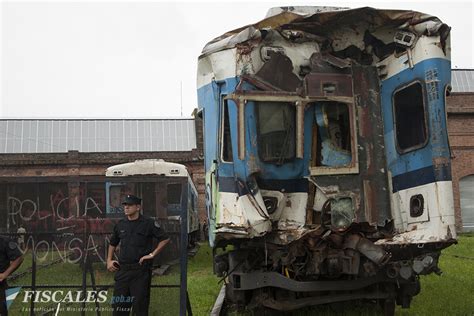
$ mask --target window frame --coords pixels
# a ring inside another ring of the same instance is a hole
[[[219,118],[220,116],[219,133],[219,159],[221,163],[228,164],[234,164],[234,148],[232,142],[232,135],[231,137],[232,131],[230,125],[230,119],[228,98],[226,98],[226,95],[222,95],[220,105],[220,113]],[[229,132],[230,142],[232,157],[231,161],[224,160],[224,135],[225,127],[224,129],[226,110],[228,115],[229,122]],[[233,101],[232,99],[229,100]]]
[[[423,148],[429,143],[430,133],[429,135],[428,117],[427,104],[426,91],[422,80],[417,79],[404,84],[399,86],[393,91],[392,96],[392,108],[393,124],[395,145],[397,152],[401,155]],[[415,84],[419,84],[421,88],[422,97],[423,101],[423,109],[424,119],[423,121],[424,125],[425,139],[422,143],[403,149],[399,145],[397,133],[397,119],[395,105],[395,94]]]
[[[282,163],[286,163],[295,161],[297,157],[296,139],[298,119],[297,118],[298,114],[297,113],[297,106],[296,102],[286,101],[253,101],[255,109],[255,116],[256,120],[255,121],[256,125],[257,137],[257,151],[259,159],[262,163],[269,164],[277,164],[276,160],[264,160],[261,154],[261,150],[260,117],[260,106],[256,103],[261,102],[266,102],[279,103],[278,107],[279,106],[287,106],[291,107],[294,112],[294,121],[293,119],[294,127],[294,140],[295,144],[293,152],[289,158],[282,158]]]
[[[359,172],[358,135],[357,128],[356,108],[354,102],[334,101],[335,102],[341,103],[346,105],[348,110],[349,120],[349,128],[351,143],[351,160],[350,164],[343,166],[338,167],[328,166],[318,166],[312,165],[312,160],[309,167],[311,176],[326,175],[333,175],[358,174]],[[319,102],[317,101],[307,102],[308,105],[314,106],[314,103]],[[312,124],[316,124],[314,120]],[[332,100],[329,101],[333,102]]]
[[[166,198],[167,206],[172,205],[181,205],[183,201],[183,184],[180,182],[168,182],[170,183],[166,183]],[[180,203],[170,203],[169,198],[170,198],[170,194],[169,187],[173,185],[175,185],[180,187],[179,202]]]
[[[329,98],[325,97],[303,98],[298,95],[283,93],[276,95],[272,95],[263,93],[259,94],[251,94],[251,92],[246,91],[244,92],[230,94],[224,97],[235,102],[237,109],[237,159],[244,160],[246,156],[245,142],[246,132],[245,125],[246,121],[244,112],[247,102],[263,101],[286,102],[295,102],[297,114],[296,117],[296,158],[304,158],[304,122],[305,112],[310,104],[319,101],[332,101],[344,103],[348,105],[350,116],[350,127],[353,138],[351,150],[353,156],[352,163],[346,167],[329,167],[323,166],[319,167],[309,166],[310,176],[319,175],[359,174],[358,141],[356,111],[355,105],[353,97],[335,97]]]
[[[448,115],[447,98],[452,89],[452,87],[450,83],[446,84],[445,84],[444,88],[443,101],[444,113],[445,117],[444,118],[445,122],[446,130],[447,143],[449,152],[451,158],[454,158],[454,156],[451,148],[450,135],[448,124]]]

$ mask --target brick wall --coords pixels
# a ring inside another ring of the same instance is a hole
[[[452,174],[454,202],[456,221],[456,225],[459,231],[462,226],[459,186],[459,180],[466,176],[474,174],[474,93],[457,93],[447,97],[448,127],[449,138],[452,154]]]
[[[104,176],[106,168],[113,165],[130,162],[141,159],[162,159],[166,161],[184,164],[192,177],[198,192],[198,210],[201,222],[206,219],[205,202],[204,177],[204,169],[202,155],[202,150],[196,149],[195,150],[184,152],[138,152],[134,153],[130,152],[120,153],[84,153],[75,151],[71,151],[67,153],[29,154],[4,154],[0,155],[0,182],[6,183],[17,180],[21,178],[30,178],[33,182],[35,178],[44,177],[60,177],[68,179],[75,177],[100,176]]]

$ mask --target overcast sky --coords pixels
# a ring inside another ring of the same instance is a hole
[[[329,1],[283,2],[266,1],[258,2],[136,2],[88,1],[34,2],[2,1],[0,8],[0,51],[1,57],[0,118],[149,118],[181,116],[181,103],[183,116],[189,116],[197,105],[196,88],[197,59],[204,45],[212,39],[228,31],[263,19],[268,8],[275,6],[296,5],[323,5],[353,7],[370,6],[380,8],[407,9],[419,11],[436,16],[452,27],[452,68],[474,68],[473,55],[473,6],[471,1],[446,1],[440,2],[425,0],[406,2],[384,1]]]

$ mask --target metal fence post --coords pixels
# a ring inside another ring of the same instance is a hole
[[[81,304],[82,307],[81,312],[81,316],[85,316],[85,308],[86,304],[85,300],[86,296],[87,284],[86,286],[87,280],[87,268],[86,270],[87,253],[88,251],[86,243],[87,234],[86,229],[84,229],[83,238],[83,253],[84,257],[82,263],[82,295],[83,301]]]
[[[180,316],[186,316],[187,306],[187,257],[188,235],[188,229],[187,216],[188,214],[187,204],[182,208],[180,217],[181,221],[180,232],[179,237],[180,235]],[[183,190],[183,194],[182,199],[187,202],[189,192],[187,190]]]
[[[32,248],[32,277],[31,288],[33,293],[37,292],[36,291],[36,261],[35,238],[35,234],[33,234]],[[32,316],[36,315],[34,313],[34,309],[35,299],[33,298],[31,299],[30,308],[30,315]]]

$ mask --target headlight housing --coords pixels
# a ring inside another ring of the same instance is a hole
[[[338,198],[334,198],[330,200],[331,214],[331,225],[335,231],[344,231],[349,228],[353,221],[354,217],[354,208],[352,198],[348,197],[342,197]]]

